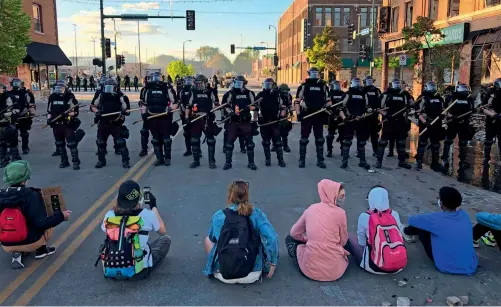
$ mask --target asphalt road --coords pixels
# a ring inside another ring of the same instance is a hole
[[[395,304],[397,295],[412,298],[412,305],[444,305],[447,295],[469,295],[471,305],[497,305],[501,300],[501,265],[499,250],[482,245],[478,252],[480,264],[478,273],[470,277],[445,275],[436,271],[419,244],[408,244],[410,258],[408,267],[396,276],[377,276],[364,272],[352,263],[340,281],[323,283],[308,280],[297,271],[288,256],[283,240],[293,224],[309,205],[318,201],[317,182],[324,178],[343,182],[347,190],[346,210],[350,232],[355,232],[358,215],[367,208],[366,196],[369,188],[378,183],[384,184],[390,191],[392,208],[398,211],[405,222],[408,215],[438,210],[436,203],[439,188],[444,185],[456,186],[463,194],[465,199],[464,207],[471,215],[480,210],[499,212],[499,195],[457,182],[452,178],[439,175],[426,168],[422,173],[394,168],[397,162],[395,158],[388,159],[385,169],[377,173],[368,173],[357,166],[358,161],[351,159],[348,170],[340,169],[339,146],[334,146],[336,157],[326,159],[327,169],[320,169],[315,166],[314,142],[310,141],[306,169],[297,168],[299,128],[295,126],[290,137],[291,153],[285,155],[287,168],[279,168],[274,156],[272,167],[265,167],[260,138],[256,138],[256,163],[260,169],[253,171],[246,168],[246,156],[235,150],[233,169],[223,172],[222,133],[218,138],[216,157],[218,169],[209,170],[205,144],[201,167],[193,170],[188,168],[192,157],[183,157],[184,143],[182,135],[173,141],[172,166],[152,168],[153,156],[138,159],[140,126],[130,124],[140,116],[136,112],[126,120],[132,135],[127,144],[131,153],[133,169],[127,171],[121,167],[120,157],[113,155],[111,139],[109,143],[108,166],[99,170],[93,169],[96,162],[95,127],[91,128],[92,118],[91,114],[82,114],[83,128],[87,134],[79,146],[82,162],[80,171],[58,168],[59,157],[50,157],[55,145],[50,129],[40,129],[41,122],[35,123],[31,133],[31,153],[23,158],[31,162],[33,174],[29,184],[36,187],[62,185],[68,208],[73,211],[71,221],[57,228],[52,243],[59,248],[54,255],[38,262],[27,256],[24,270],[10,270],[10,255],[0,252],[0,304],[7,305],[257,305],[380,305],[384,300]],[[206,278],[202,273],[206,260],[203,244],[212,214],[225,206],[228,183],[240,178],[250,181],[251,199],[254,204],[263,209],[280,236],[281,247],[279,263],[274,278],[251,285],[227,285]],[[143,186],[150,186],[158,201],[158,205],[172,240],[171,250],[163,263],[147,280],[140,282],[120,282],[104,280],[101,269],[93,266],[105,236],[98,228],[105,211],[111,206],[119,183],[132,177]],[[405,278],[408,282],[407,287],[398,287],[397,282]],[[368,153],[369,163],[374,164],[376,160]],[[425,301],[430,297],[434,300],[431,304]],[[132,94],[131,102],[137,101]]]

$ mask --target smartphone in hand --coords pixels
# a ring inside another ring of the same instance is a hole
[[[146,187],[143,188],[143,194],[144,202],[146,205],[150,205],[149,204],[151,200],[151,189],[152,188],[144,186]]]

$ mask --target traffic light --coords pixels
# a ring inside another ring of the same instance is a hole
[[[106,58],[110,58],[111,56],[111,42],[109,38],[106,38],[105,41],[105,52]]]
[[[360,45],[359,57],[363,60],[367,59],[368,57],[368,46],[366,45]]]
[[[233,44],[230,45],[231,54],[235,54],[235,45]]]
[[[277,54],[275,52],[274,57],[274,66],[277,67],[278,67],[279,62],[279,58]]]
[[[195,11],[193,10],[186,10],[186,29],[189,30],[195,30]]]
[[[353,43],[354,26],[354,25],[355,24],[350,24],[348,27],[348,42],[351,46]]]
[[[116,58],[116,67],[117,69],[121,68],[121,55],[117,55]]]
[[[122,54],[121,56],[121,65],[123,66],[125,63],[125,58]]]

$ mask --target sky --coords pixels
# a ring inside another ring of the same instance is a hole
[[[293,0],[164,0],[158,1],[138,0],[104,0],[105,15],[135,14],[162,15],[173,16],[185,16],[187,8],[196,11],[196,31],[186,31],[186,19],[152,19],[140,22],[141,61],[150,59],[161,54],[172,55],[181,59],[183,41],[192,40],[185,44],[185,59],[193,59],[197,48],[206,45],[217,47],[233,61],[235,55],[230,55],[230,44],[249,46],[267,46],[260,42],[266,42],[269,47],[273,47],[275,42],[275,32],[273,28],[269,29],[268,25],[277,26],[280,17]],[[91,40],[96,39],[95,47],[98,58],[100,53],[99,0],[57,0],[58,25],[60,46],[68,57],[75,57],[75,23],[76,29],[78,56],[94,56],[94,44]],[[116,21],[117,37],[117,53],[121,54],[125,51],[130,56],[138,53],[137,21],[124,22],[118,19]],[[113,22],[110,18],[105,20],[105,37],[113,39]]]

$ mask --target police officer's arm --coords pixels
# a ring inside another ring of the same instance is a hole
[[[341,103],[342,109],[340,111],[340,115],[343,120],[345,120],[347,116],[349,116],[351,115],[346,107],[347,104],[349,100],[350,96],[351,95],[347,94],[346,95],[342,101],[342,105]]]
[[[99,94],[96,98],[91,104],[90,108],[92,112],[96,113],[99,109],[101,98],[101,94]]]
[[[99,94],[99,93],[100,92],[96,91],[93,98],[91,102],[91,106],[92,105],[94,104],[96,99],[98,98]]]
[[[213,104],[213,105],[218,106],[220,105],[217,95],[213,92],[211,92],[211,100]]]
[[[381,110],[380,108],[379,113],[383,115],[384,117],[387,113],[387,112],[383,110],[382,109],[386,108],[387,94],[385,93],[383,93],[381,97]]]
[[[373,110],[370,108],[368,95],[365,92],[364,96],[365,100],[365,106],[364,106],[366,110],[371,111]]]
[[[47,106],[47,118],[49,119],[51,118],[50,109],[51,111],[52,102],[49,98],[49,100]]]
[[[288,105],[286,101],[284,101],[280,95],[278,95],[280,106],[281,104],[280,113],[280,117],[285,117],[287,114],[288,109]]]
[[[188,118],[190,117],[191,110],[194,98],[194,93],[192,92],[190,92],[188,100],[186,105],[185,106],[185,117]]]
[[[489,97],[487,101],[487,105],[489,105],[489,107],[485,108],[483,111],[484,114],[491,117],[496,115],[496,112],[495,112],[491,109],[492,105],[493,102],[495,98],[496,98],[494,93],[492,93]]]
[[[304,86],[302,85],[300,85],[298,89],[296,94],[296,98],[294,101],[294,105],[296,112],[296,114],[300,114],[301,113],[300,106],[301,100],[305,99],[304,98]]]
[[[79,115],[79,107],[77,106],[78,102],[74,96],[70,98],[69,103],[69,109],[71,110],[73,110],[68,113],[69,116],[76,117]]]
[[[250,101],[251,103],[249,108],[251,112],[252,118],[253,120],[257,120],[256,119],[258,115],[257,112],[257,108],[254,106],[255,102],[255,97],[252,91],[251,92],[250,96],[249,94]]]
[[[127,104],[125,100],[124,96],[121,96],[120,98],[121,106],[122,110],[127,110]]]
[[[332,104],[332,102],[329,94],[329,90],[327,86],[328,85],[324,85],[324,97],[326,102],[326,106],[331,106]]]
[[[21,112],[21,110],[18,105],[14,104],[14,103],[11,97],[8,97],[6,100],[6,106],[10,108],[4,114],[3,113],[4,117],[9,117],[14,114],[15,115]]]
[[[426,123],[426,118],[427,116],[425,112],[425,98],[423,97],[420,102],[419,107],[418,113],[419,115],[419,119],[422,123]]]
[[[174,91],[175,90],[169,89],[167,91],[167,96],[169,100],[170,102],[171,100],[172,105],[171,109],[174,110],[176,110],[178,107],[178,103],[176,99],[176,95]]]

